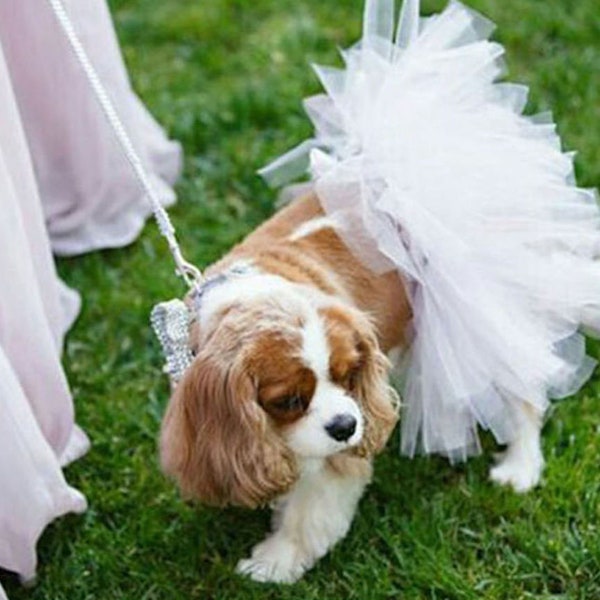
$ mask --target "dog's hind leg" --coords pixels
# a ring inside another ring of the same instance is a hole
[[[514,439],[510,442],[506,451],[498,455],[496,464],[490,471],[490,479],[497,483],[511,486],[516,492],[525,493],[539,484],[544,465],[544,460],[541,447],[541,431],[543,423],[543,412],[527,402],[516,402],[514,407],[515,421],[515,432]]]

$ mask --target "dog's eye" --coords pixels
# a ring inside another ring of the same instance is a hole
[[[293,394],[280,399],[276,401],[271,404],[277,409],[283,411],[296,411],[304,409],[304,401],[303,397],[299,394]]]

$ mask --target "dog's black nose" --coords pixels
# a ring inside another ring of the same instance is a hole
[[[326,430],[331,437],[337,441],[346,441],[354,434],[357,424],[356,418],[349,414],[341,414],[335,416],[325,427]]]

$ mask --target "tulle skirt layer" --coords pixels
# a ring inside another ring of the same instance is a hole
[[[345,70],[315,67],[327,94],[308,99],[305,107],[316,128],[316,136],[265,170],[267,177],[285,178],[293,174],[309,151],[311,176],[325,211],[337,217],[341,234],[352,249],[376,271],[395,269],[409,282],[414,314],[414,337],[403,362],[402,446],[405,453],[437,452],[458,460],[478,451],[477,427],[489,428],[502,444],[514,437],[513,403],[526,402],[544,412],[550,399],[575,393],[590,375],[595,362],[586,355],[581,328],[600,332],[600,264],[595,261],[600,250],[600,216],[594,191],[575,187],[572,154],[564,153],[550,115],[522,116],[528,90],[522,86],[496,82],[503,71],[503,47],[488,40],[493,24],[455,1],[440,14],[426,19],[418,18],[418,2],[406,0],[394,39],[391,0],[367,1],[363,40],[343,54]],[[356,234],[356,220],[378,248],[376,255],[365,253]]]

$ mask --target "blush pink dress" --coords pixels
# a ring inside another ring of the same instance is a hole
[[[38,0],[0,0],[0,472],[0,568],[16,572],[25,582],[36,575],[36,542],[47,524],[64,513],[85,511],[85,497],[67,484],[61,468],[86,452],[89,444],[85,434],[75,424],[72,398],[60,361],[63,337],[79,311],[79,296],[58,280],[51,252],[67,255],[126,244],[136,239],[150,210],[114,141],[110,131],[45,2]],[[69,0],[65,3],[83,42],[119,110],[165,204],[175,201],[171,186],[179,173],[180,146],[168,140],[131,90],[107,9],[103,0]],[[6,597],[0,585],[0,600]]]

